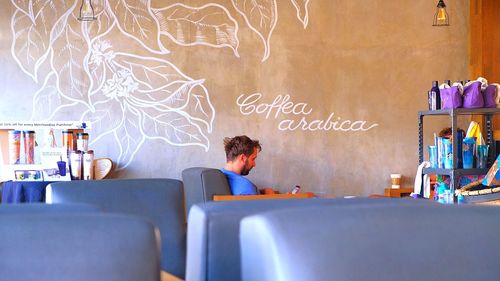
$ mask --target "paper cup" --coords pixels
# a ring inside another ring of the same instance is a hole
[[[392,186],[390,186],[394,189],[400,188],[401,182],[401,174],[392,174],[390,175],[391,179],[391,182]]]

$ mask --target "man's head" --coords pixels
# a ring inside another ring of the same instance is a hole
[[[442,129],[439,133],[438,136],[441,137],[451,138],[452,134],[452,129],[450,127]],[[462,135],[462,137],[465,137],[465,131],[463,129],[459,128],[457,128],[457,132],[460,132]]]
[[[242,175],[248,175],[251,169],[256,166],[255,162],[257,155],[261,150],[261,146],[258,140],[253,140],[248,137],[243,135],[244,136],[236,136],[232,138],[224,138],[224,146],[226,154],[226,161],[231,164],[232,171],[238,173]]]

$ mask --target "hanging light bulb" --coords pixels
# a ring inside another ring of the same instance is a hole
[[[80,9],[80,14],[78,18],[78,20],[83,21],[91,21],[96,20],[95,13],[94,15],[94,10],[92,5],[92,1],[90,0],[82,0],[82,3]]]
[[[435,15],[434,14],[433,26],[449,26],[449,17],[446,11],[446,6],[444,2],[444,0],[439,0],[438,4],[437,5],[437,9]]]

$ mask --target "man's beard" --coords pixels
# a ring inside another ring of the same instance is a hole
[[[247,164],[245,162],[245,165],[242,169],[240,174],[244,176],[248,175],[251,169],[247,168]]]
[[[245,167],[244,167],[241,172],[241,175],[244,176],[248,175],[250,171],[250,169],[248,169]]]

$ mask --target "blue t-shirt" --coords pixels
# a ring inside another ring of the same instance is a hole
[[[231,193],[234,195],[254,195],[258,194],[257,191],[257,187],[249,180],[243,176],[240,175],[231,171],[225,170],[226,169],[221,169],[221,170],[226,176],[228,180],[231,189]]]

